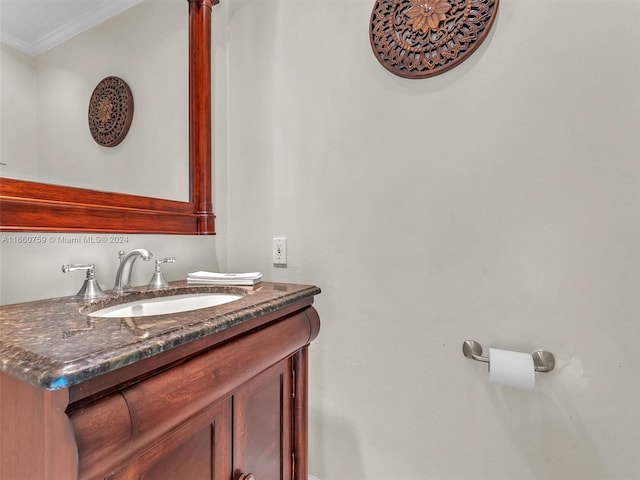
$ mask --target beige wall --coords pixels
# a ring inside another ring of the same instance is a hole
[[[323,480],[446,480],[633,479],[639,470],[640,379],[635,345],[640,337],[640,55],[640,3],[633,1],[514,0],[502,2],[492,34],[472,57],[450,72],[424,81],[400,79],[379,66],[369,46],[368,23],[374,0],[237,0],[226,3],[229,68],[226,261],[232,270],[260,269],[279,280],[315,283],[324,289],[316,302],[324,325],[311,354],[311,472]],[[529,351],[544,347],[557,355],[558,367],[552,374],[539,374],[535,392],[512,391],[488,384],[486,366],[463,358],[460,344],[469,337],[488,347]],[[270,238],[276,235],[288,236],[289,268],[274,270],[270,264]]]

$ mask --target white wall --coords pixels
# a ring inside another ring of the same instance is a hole
[[[316,303],[324,325],[311,353],[311,473],[324,480],[635,479],[640,466],[636,452],[640,439],[635,343],[640,339],[640,249],[640,167],[638,163],[640,112],[639,4],[634,1],[513,0],[502,3],[492,34],[472,57],[453,70],[435,78],[410,81],[393,76],[378,64],[370,50],[367,28],[373,1],[236,0],[215,6],[215,202],[219,237],[132,236],[126,248],[147,247],[159,255],[175,254],[181,261],[166,268],[169,279],[181,278],[189,269],[262,270],[267,279],[318,284],[323,290]],[[99,262],[101,282],[109,286],[115,273],[117,246],[1,246],[2,303],[74,293],[81,279],[58,272],[61,263],[87,261]],[[553,374],[539,374],[535,392],[512,391],[488,384],[486,368],[461,356],[461,343],[469,337],[486,346],[527,351],[543,348],[554,352],[559,363]],[[270,239],[277,234],[289,237],[289,267],[277,270],[270,265]],[[140,271],[137,283],[144,283],[151,271]]]
[[[634,1],[514,0],[502,3],[491,35],[474,55],[452,71],[430,79],[410,80],[395,77],[378,64],[369,45],[368,24],[374,0],[236,0],[215,6],[217,16],[227,16],[228,27],[217,31],[228,43],[227,158],[223,166],[227,182],[225,256],[229,270],[263,270],[271,279],[317,284],[324,290],[316,302],[324,325],[311,355],[311,473],[325,480],[638,479],[640,445],[636,343],[640,340],[640,55],[640,3]],[[514,391],[489,384],[485,366],[462,357],[461,343],[474,338],[485,346],[523,351],[546,349],[554,353],[559,364],[552,374],[538,374],[535,392]],[[288,236],[289,267],[275,270],[270,263],[271,237]]]
[[[34,140],[37,118],[36,91],[36,66],[35,58],[4,44],[0,45],[0,171],[5,176],[23,175],[32,177],[37,175],[37,144]]]
[[[145,248],[151,251],[155,258],[176,256],[176,263],[163,265],[162,269],[168,281],[185,279],[188,272],[200,270],[218,271],[220,266],[216,258],[216,238],[207,236],[143,235],[100,235],[100,239],[106,239],[104,244],[92,241],[99,236],[92,234],[36,233],[27,234],[2,232],[1,236],[0,255],[0,304],[4,305],[41,299],[73,295],[81,288],[85,277],[83,272],[62,273],[61,265],[71,263],[92,263],[96,265],[96,278],[100,286],[105,290],[113,288],[118,264],[118,250],[128,251],[137,248]],[[144,262],[139,259],[135,264],[132,279],[132,285],[144,285],[149,282],[154,271],[154,261]]]

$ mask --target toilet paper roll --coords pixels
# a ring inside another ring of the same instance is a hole
[[[490,348],[489,351],[489,379],[490,383],[508,386],[528,390],[533,390],[535,382],[535,372],[532,354],[526,353],[516,352]]]

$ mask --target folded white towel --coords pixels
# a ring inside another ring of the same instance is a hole
[[[246,279],[252,279],[257,278],[262,276],[261,272],[238,273],[222,273],[202,271],[188,273],[188,278],[209,279],[235,279],[239,278]]]
[[[188,273],[187,278],[187,282],[193,284],[204,284],[227,285],[252,285],[261,282],[262,276],[261,272],[235,273],[223,273],[213,272],[200,271],[196,272]]]

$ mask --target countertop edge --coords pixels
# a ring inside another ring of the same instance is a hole
[[[249,320],[283,309],[290,305],[321,293],[320,287],[308,285],[300,285],[301,289],[292,293],[282,295],[274,299],[268,299],[222,315],[206,316],[199,322],[189,324],[182,328],[142,340],[134,348],[129,344],[110,350],[107,360],[103,351],[68,362],[57,362],[41,355],[0,342],[0,371],[39,388],[47,390],[56,390],[75,386],[88,380],[184,345],[241,324]]]

